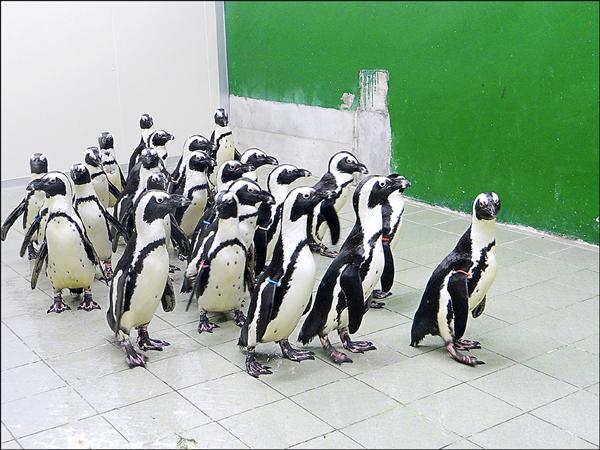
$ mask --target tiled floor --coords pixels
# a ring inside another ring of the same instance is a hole
[[[243,448],[247,447],[296,448],[428,447],[439,448],[519,447],[598,448],[598,338],[598,247],[499,225],[497,238],[500,269],[483,316],[468,323],[467,336],[481,340],[484,349],[473,352],[487,364],[472,368],[456,364],[441,347],[439,338],[427,338],[418,350],[408,346],[411,320],[431,271],[450,250],[469,223],[464,216],[409,201],[396,260],[395,294],[383,310],[369,310],[359,332],[377,345],[378,351],[353,356],[354,363],[337,366],[326,358],[316,342],[310,344],[318,359],[299,364],[281,359],[275,345],[258,346],[261,357],[273,367],[274,374],[255,380],[244,373],[244,355],[236,346],[239,329],[224,317],[215,333],[199,335],[196,330],[197,310],[184,311],[187,299],[181,295],[175,312],[159,312],[149,328],[154,336],[173,343],[163,353],[149,353],[147,368],[127,369],[122,351],[116,346],[105,319],[108,288],[96,281],[93,291],[103,310],[88,313],[74,309],[60,315],[46,315],[52,292],[43,275],[36,290],[29,289],[30,264],[17,256],[22,234],[17,223],[2,246],[2,364],[2,448],[73,447]],[[22,188],[2,189],[2,220],[20,199]],[[342,215],[345,233],[352,226],[353,214],[348,208]],[[317,256],[319,272],[323,272],[330,260]],[[182,273],[175,274],[176,291],[181,284]]]

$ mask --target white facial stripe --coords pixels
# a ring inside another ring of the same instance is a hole
[[[492,197],[494,201],[495,202],[497,203],[499,199],[498,195],[494,192],[492,192]]]

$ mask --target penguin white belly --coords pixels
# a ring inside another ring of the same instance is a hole
[[[98,176],[97,176],[92,179],[92,184],[97,195],[100,201],[105,208],[109,208],[109,196],[108,181],[106,176],[103,174]]]
[[[472,311],[483,299],[486,296],[489,289],[493,283],[496,277],[497,267],[495,251],[495,247],[493,247],[487,254],[487,260],[486,258],[487,268],[482,273],[479,281],[477,285],[469,298],[469,311]]]
[[[163,160],[167,159],[168,153],[165,146],[157,146],[155,148],[159,157]]]
[[[169,251],[173,249],[173,245],[171,239],[171,224],[170,217],[168,214],[163,220],[166,244],[166,247]]]
[[[244,292],[244,273],[246,261],[245,255],[243,249],[239,246],[230,246],[221,250],[211,262],[209,278],[206,288],[202,295],[198,299],[199,308],[211,312],[223,312],[235,309],[240,306],[242,296]]]
[[[287,291],[283,299],[277,315],[268,325],[261,342],[268,342],[277,341],[288,338],[292,333],[296,327],[310,299],[314,286],[314,282],[316,269],[313,256],[307,248],[304,248],[298,257],[295,269],[290,279]]]
[[[161,246],[151,252],[144,258],[141,272],[137,276],[130,301],[130,309],[122,314],[121,323],[126,329],[131,329],[143,325],[148,324],[151,320],[161,300],[167,280],[169,267],[169,257],[165,248]]]
[[[95,202],[84,202],[79,204],[77,210],[84,225],[87,234],[100,259],[103,261],[110,259],[112,255],[112,247],[105,219],[102,213]]]
[[[24,230],[27,231],[33,221],[44,205],[45,200],[45,196],[44,192],[38,192],[36,191],[29,199],[27,203],[27,218]],[[38,231],[33,235],[32,240],[37,241],[38,237]]]
[[[240,226],[241,240],[247,249],[253,243],[254,235],[256,228],[257,218],[258,217],[254,216],[243,220],[240,222]]]
[[[188,238],[191,237],[198,223],[204,212],[207,200],[207,190],[200,190],[194,192],[191,203],[186,210],[182,217],[180,226]]]
[[[93,282],[95,274],[95,266],[88,258],[79,233],[75,226],[63,217],[55,217],[47,224],[46,231],[48,250],[47,275],[55,291],[67,288],[89,288]]]
[[[454,326],[454,322],[453,317],[448,323],[448,306],[451,301],[451,297],[447,289],[448,278],[452,275],[448,274],[445,279],[441,289],[437,316],[438,332],[440,336],[446,342],[450,342],[453,340]]]

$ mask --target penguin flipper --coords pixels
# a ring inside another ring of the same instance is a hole
[[[256,338],[257,342],[261,341],[271,320],[275,304],[275,297],[278,285],[276,281],[269,277],[265,286],[260,294],[260,308],[258,312],[257,328],[256,333],[257,334]],[[277,280],[280,280],[278,276]]]
[[[121,193],[117,187],[109,180],[107,176],[107,181],[108,185],[109,193],[115,197],[117,199],[118,199]]]
[[[185,256],[190,255],[191,250],[190,246],[190,242],[172,214],[171,215],[171,239],[179,248],[180,253]]]
[[[394,260],[392,252],[389,241],[384,241],[382,247],[383,245],[384,261],[385,259],[384,267],[381,278],[381,287],[383,292],[389,292],[392,287],[395,273]]]
[[[129,233],[117,219],[105,209],[103,209],[105,220],[116,229],[116,235],[123,235],[127,241],[130,237]]]
[[[48,251],[47,242],[45,238],[40,246],[38,251],[38,255],[35,262],[34,266],[32,270],[31,281],[31,289],[35,289],[37,285],[38,278],[44,263],[47,259],[48,255]]]
[[[175,308],[176,300],[174,291],[173,286],[173,282],[171,278],[167,276],[167,280],[163,294],[161,298],[162,307],[165,312],[171,312]]]
[[[460,273],[455,273],[449,277],[447,289],[451,297],[453,314],[454,316],[454,339],[461,339],[466,329],[468,314],[468,288],[467,275]]]
[[[321,204],[320,213],[330,229],[332,244],[337,244],[340,234],[340,225],[339,218],[335,209],[333,201],[329,200],[324,200]]]
[[[309,300],[309,301],[303,313],[302,314],[303,316],[307,314],[310,310],[312,306],[313,297],[312,293]]]
[[[5,240],[9,230],[20,215],[21,216],[25,211],[26,209],[26,198],[23,198],[21,202],[17,206],[9,215],[2,226],[0,236],[1,241]]]
[[[486,304],[486,297],[484,297],[481,301],[472,311],[472,317],[475,318],[479,317],[484,311]]]
[[[31,242],[33,236],[39,229],[42,217],[41,213],[35,217],[25,235],[19,253],[20,257],[23,257],[28,246]]]
[[[118,277],[116,288],[114,307],[113,311],[115,319],[115,324],[114,332],[117,337],[120,329],[120,324],[122,316],[124,312],[124,302],[123,300],[126,292],[127,286],[129,279],[129,275],[127,269],[124,269]],[[115,276],[111,287],[114,288],[114,282]],[[114,274],[117,276],[118,272]]]
[[[357,331],[361,324],[365,309],[365,302],[360,273],[360,264],[353,262],[344,269],[340,277],[340,286],[346,298],[346,302],[348,310],[349,324],[349,333],[353,334]]]
[[[120,165],[117,162],[117,167],[118,169],[121,182],[122,189],[124,189],[126,186],[126,180],[121,169]]]
[[[103,279],[107,286],[109,285],[108,278],[100,259],[94,247],[86,233],[85,229],[82,229],[81,232],[82,242],[86,253],[91,262],[99,267],[102,275],[102,279]]]

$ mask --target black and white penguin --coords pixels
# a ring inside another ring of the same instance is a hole
[[[247,347],[246,370],[253,377],[272,373],[269,367],[261,365],[255,358],[255,347],[257,343],[276,342],[280,345],[283,356],[293,361],[301,361],[315,358],[312,352],[293,349],[289,342],[288,338],[294,330],[303,314],[309,307],[315,280],[316,268],[314,257],[308,245],[309,224],[318,203],[327,198],[333,196],[333,192],[317,191],[310,187],[301,187],[291,190],[282,206],[281,232],[277,242],[272,261],[260,276],[252,293],[247,319],[242,328],[238,346]]]
[[[209,194],[208,177],[208,170],[216,165],[216,161],[209,156],[206,152],[199,150],[193,152],[187,161],[187,165],[184,185],[176,192],[187,198],[191,202],[186,208],[180,208],[176,211],[174,216],[177,222],[187,237],[191,238],[197,225],[201,219],[206,207]]]
[[[236,160],[230,160],[221,165],[218,171],[216,181],[216,192],[227,190],[230,184],[234,181],[246,175],[246,173],[254,171],[254,167]]]
[[[205,152],[210,156],[212,152],[212,144],[208,139],[201,135],[192,135],[184,142],[182,155],[179,159],[177,164],[171,175],[171,185],[169,188],[169,192],[177,192],[185,182],[185,176],[188,160],[192,153],[199,150]],[[213,169],[211,166],[210,173],[212,173]]]
[[[348,335],[356,332],[359,328],[364,314],[369,305],[368,300],[384,269],[384,256],[381,237],[382,233],[382,205],[391,193],[398,189],[401,183],[400,179],[381,176],[368,176],[360,182],[353,196],[353,204],[356,215],[356,222],[344,243],[338,255],[329,266],[319,285],[313,306],[300,332],[299,339],[305,345],[316,336],[320,337],[321,344],[332,360],[337,363],[352,362],[347,355],[334,349],[328,338],[330,332],[337,329],[344,348],[356,353],[375,349],[374,345],[367,341],[352,341]]]
[[[401,184],[398,190],[389,195],[387,200],[382,207],[383,220],[382,241],[385,259],[385,265],[381,279],[381,290],[374,290],[370,308],[382,308],[386,303],[375,300],[378,299],[386,298],[392,294],[390,290],[393,284],[395,272],[393,251],[395,250],[399,240],[399,233],[402,222],[405,204],[403,192],[412,185],[409,180],[397,174],[390,174],[387,178],[397,178],[401,179]]]
[[[214,118],[215,125],[210,140],[214,151],[209,155],[217,161],[216,171],[211,174],[210,179],[210,183],[215,187],[217,183],[217,176],[216,174],[225,162],[231,160],[237,159],[240,157],[236,153],[235,145],[232,132],[228,122],[228,115],[224,108],[220,108],[215,111]]]
[[[91,178],[88,170],[86,166],[82,164],[74,164],[69,172],[74,185],[74,192],[75,196],[74,207],[84,226],[86,233],[90,240],[100,260],[104,262],[104,270],[108,280],[112,279],[112,265],[111,261],[112,253],[112,237],[111,228],[116,227],[126,238],[128,234],[121,225],[104,207],[99,201],[91,183]]]
[[[501,208],[500,199],[495,192],[486,192],[478,195],[473,204],[471,225],[462,236],[453,250],[436,268],[429,279],[413,321],[411,332],[411,346],[416,346],[428,334],[440,336],[444,341],[447,350],[456,361],[472,366],[484,363],[475,357],[464,354],[459,351],[481,348],[479,342],[462,339],[466,329],[469,312],[475,318],[483,313],[486,303],[486,295],[495,279],[497,268],[495,252],[496,217]]]
[[[239,161],[245,164],[253,166],[254,170],[248,172],[243,176],[257,182],[258,182],[258,177],[256,171],[258,168],[267,165],[271,165],[278,166],[278,161],[275,157],[267,155],[265,152],[257,148],[249,148],[240,156]]]
[[[71,308],[62,301],[62,290],[67,288],[74,292],[84,290],[84,296],[77,308],[88,311],[101,308],[93,299],[91,288],[95,275],[95,266],[102,268],[100,261],[88,236],[82,221],[73,206],[73,194],[71,182],[65,174],[55,171],[48,173],[41,178],[33,180],[27,188],[45,192],[47,197],[48,216],[45,228],[45,236],[40,246],[38,255],[32,272],[31,287],[35,289],[39,275],[46,260],[46,273],[54,292],[54,302],[47,312],[54,312],[59,313]]]
[[[356,157],[351,153],[346,151],[341,151],[331,157],[328,164],[328,170],[321,178],[318,183],[313,186],[316,190],[332,190],[336,192],[336,198],[319,203],[319,213],[313,225],[313,230],[312,234],[315,242],[311,244],[312,251],[318,251],[321,255],[329,257],[335,257],[337,253],[326,248],[322,241],[328,227],[330,230],[332,242],[335,246],[339,238],[340,228],[338,214],[341,209],[345,206],[350,191],[349,186],[354,180],[354,173],[368,174],[368,170],[366,166],[358,161]]]
[[[153,350],[162,351],[163,347],[169,345],[167,342],[151,339],[148,334],[147,328],[160,302],[166,312],[172,311],[175,306],[175,295],[169,273],[169,257],[165,244],[168,238],[164,233],[163,219],[178,207],[186,205],[188,201],[179,195],[170,195],[163,191],[150,190],[144,193],[137,201],[135,207],[135,232],[129,241],[122,256],[117,264],[109,293],[110,304],[107,314],[107,321],[112,331],[119,337],[130,367],[145,366],[144,356],[135,350],[129,338],[132,329],[138,329],[138,346],[142,351]]]
[[[40,213],[44,205],[46,198],[44,191],[29,190],[21,201],[13,211],[9,214],[1,228],[1,240],[3,241],[7,238],[7,233],[19,216],[23,215],[22,227],[24,231],[30,228],[34,220]],[[46,156],[41,153],[33,153],[30,158],[30,181],[40,178],[48,172],[48,162]],[[32,260],[36,258],[37,252],[35,247],[38,243],[38,233],[37,231],[31,236],[31,241],[28,246],[28,259]]]
[[[168,156],[168,151],[165,145],[170,141],[176,139],[172,134],[164,130],[156,130],[149,135],[148,142],[148,147],[154,148],[157,152],[162,161],[164,162]]]
[[[289,192],[291,184],[302,177],[308,177],[312,175],[308,170],[297,168],[295,165],[286,164],[278,166],[271,171],[267,178],[267,188],[275,200],[274,204],[262,203],[259,208],[257,223],[257,227],[254,238],[254,242],[256,251],[256,263],[255,274],[257,275],[263,270],[265,263],[271,259],[275,245],[278,239],[282,205]]]
[[[111,133],[107,132],[102,132],[98,138],[98,142],[101,154],[102,164],[103,168],[107,175],[109,181],[121,192],[124,187],[126,182],[121,169],[116,159],[116,155],[114,149],[114,139]],[[114,207],[119,198],[111,193],[109,200],[109,207]]]
[[[117,198],[119,197],[120,193],[119,189],[110,182],[106,173],[103,168],[101,155],[98,147],[88,147],[85,153],[85,164],[90,174],[93,186],[100,201],[105,208],[109,207],[111,194]]]
[[[181,292],[191,291],[188,307],[196,298],[200,312],[198,332],[211,332],[219,326],[211,322],[207,316],[207,312],[224,312],[233,311],[236,324],[241,327],[245,319],[241,307],[249,272],[246,266],[246,249],[240,237],[239,204],[237,197],[233,192],[220,192],[215,199],[216,219],[212,226],[206,229],[203,233],[198,251],[187,267]]]
[[[133,151],[130,157],[128,165],[128,177],[129,179],[129,174],[134,166],[137,162],[142,150],[149,147],[148,141],[149,137],[154,131],[154,122],[152,117],[148,114],[142,114],[139,121],[140,131],[140,140],[137,146]]]

